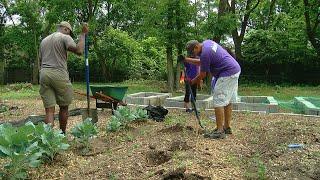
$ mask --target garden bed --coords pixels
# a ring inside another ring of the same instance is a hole
[[[279,110],[278,106],[278,102],[271,96],[239,96],[239,98],[238,102],[234,103],[233,104],[233,110],[246,111],[261,111],[269,113],[277,113]]]
[[[52,164],[45,164],[28,172],[30,179],[160,179],[178,177],[185,179],[191,178],[202,179],[320,179],[320,136],[319,131],[320,123],[319,118],[303,117],[295,117],[283,115],[261,114],[246,112],[235,112],[232,124],[234,134],[229,136],[224,140],[213,140],[205,139],[199,132],[195,116],[180,111],[170,110],[164,122],[157,122],[150,120],[130,123],[128,127],[116,132],[106,132],[106,126],[111,118],[111,111],[103,110],[98,113],[99,117],[98,127],[99,133],[93,140],[91,153],[84,156],[79,153],[78,147],[73,141],[73,137],[70,133],[71,129],[82,120],[81,116],[70,117],[67,132],[67,137],[71,146],[68,150],[57,155]],[[7,121],[24,118],[31,114],[44,114],[40,98],[37,99],[19,100],[6,102],[6,105],[20,107],[15,111],[6,111],[0,117],[0,121]],[[209,129],[214,129],[214,124],[208,118],[206,113],[200,113],[203,124]],[[76,99],[69,109],[85,107],[87,102]],[[304,149],[290,150],[287,146],[293,143],[304,143]],[[1,170],[6,160],[0,158]],[[213,115],[213,111],[208,113]]]
[[[164,93],[146,92],[140,92],[138,93],[130,94],[125,97],[124,102],[128,104],[146,105],[152,105],[156,106],[160,105],[163,106],[165,99],[171,97],[171,93]]]
[[[196,105],[198,109],[208,109],[213,107],[213,97],[210,95],[198,94],[196,98]],[[167,98],[164,105],[167,107],[178,107],[183,108],[184,106],[184,96],[176,96],[178,97]]]

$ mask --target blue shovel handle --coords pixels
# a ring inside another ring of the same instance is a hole
[[[90,108],[90,97],[89,92],[90,94],[89,89],[89,69],[88,54],[88,37],[86,33],[85,35],[85,44],[84,49],[85,63],[86,69],[85,67],[86,75],[86,87],[87,103],[87,107],[89,111]]]

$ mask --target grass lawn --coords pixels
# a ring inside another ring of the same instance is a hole
[[[295,96],[299,96],[320,97],[320,86],[290,86],[259,84],[239,84],[239,95],[244,96],[262,95],[265,96],[274,96],[277,100],[284,101],[288,101],[292,100]],[[0,86],[0,91],[1,95],[0,100],[11,99],[17,99],[32,98],[39,97],[39,85],[34,85],[19,83],[10,85]],[[166,83],[163,81],[159,81],[141,80],[137,81],[129,80],[121,83],[109,83],[107,84],[120,85],[124,85],[129,87],[127,94],[144,91],[162,92],[166,92]],[[84,82],[77,82],[73,84],[74,89],[85,92],[86,91],[86,87]],[[175,92],[174,96],[183,94],[181,93],[184,88],[182,84],[180,87],[180,91]],[[209,92],[208,87],[199,92],[205,94]],[[101,83],[91,83],[94,84],[103,84]]]

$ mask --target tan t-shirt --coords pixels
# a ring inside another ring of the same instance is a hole
[[[69,36],[59,32],[56,32],[52,34],[43,39],[40,45],[40,52],[41,68],[53,68],[60,69],[68,73],[67,66],[67,51],[69,47],[76,47],[76,44],[73,39]]]

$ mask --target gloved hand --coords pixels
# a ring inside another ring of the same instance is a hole
[[[181,55],[178,55],[178,59],[177,57],[178,62],[183,62],[185,60],[185,56]]]

